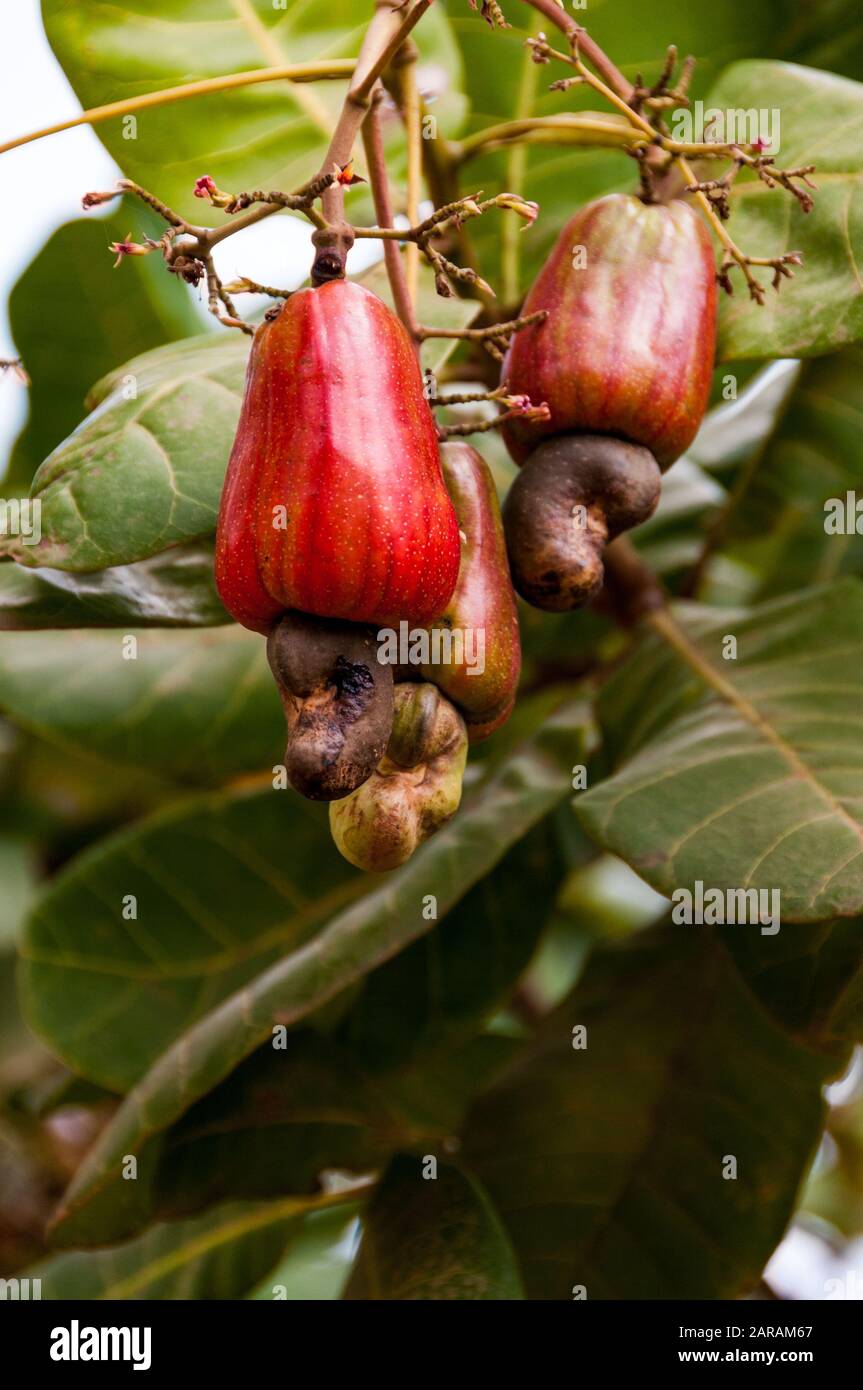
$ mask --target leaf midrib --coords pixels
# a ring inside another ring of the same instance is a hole
[[[659,609],[647,615],[646,620],[658,635],[683,659],[693,672],[766,741],[776,749],[796,777],[800,778],[845,826],[852,832],[863,849],[863,829],[826,787],[820,782],[809,766],[758,710],[703,656],[676,621],[668,609]]]

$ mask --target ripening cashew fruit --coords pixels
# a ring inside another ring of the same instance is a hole
[[[418,846],[444,825],[458,810],[469,741],[464,721],[452,704],[430,683],[405,683],[396,685],[392,731],[386,752],[373,775],[349,796],[329,805],[330,825],[335,844],[346,859],[359,868],[375,873],[394,869],[410,858]]]
[[[549,317],[515,335],[501,371],[510,391],[548,404],[549,419],[513,419],[503,428],[507,447],[522,471],[504,507],[504,522],[514,583],[526,599],[540,607],[558,611],[584,603],[601,585],[604,542],[649,517],[660,497],[660,473],[678,458],[694,439],[707,405],[715,351],[716,283],[714,255],[709,233],[695,212],[681,200],[652,206],[631,195],[613,194],[585,206],[565,227],[525,301],[523,314],[545,309]]]
[[[392,625],[403,619],[424,625],[438,617],[453,594],[459,567],[458,524],[443,482],[435,427],[409,334],[382,300],[354,281],[336,280],[291,294],[277,315],[257,329],[250,354],[243,405],[222,496],[216,543],[216,583],[224,605],[239,623],[265,634],[285,610],[361,623]]]
[[[330,801],[348,795],[372,775],[386,748],[391,732],[394,706],[392,669],[377,662],[377,642],[374,629],[288,612],[273,627],[267,641],[267,656],[282,699],[287,724],[286,771],[291,786],[309,799]]]
[[[455,591],[440,619],[429,629],[433,638],[437,629],[439,653],[445,659],[420,668],[424,678],[434,682],[463,715],[472,744],[485,738],[504,723],[513,708],[521,664],[519,626],[497,493],[491,471],[479,452],[464,440],[454,440],[441,445],[441,458],[446,486],[455,508],[461,535],[461,561]]]

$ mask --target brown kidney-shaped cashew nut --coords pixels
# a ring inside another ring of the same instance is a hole
[[[357,867],[373,872],[390,870],[407,861],[421,843],[432,835],[455,814],[459,804],[468,746],[467,728],[460,714],[434,685],[405,683],[395,686],[395,710],[392,732],[386,752],[373,776],[350,796],[329,807],[332,837],[343,856]]]
[[[291,786],[309,799],[330,801],[347,796],[371,776],[386,748],[393,720],[393,680],[391,667],[378,663],[375,629],[289,611],[274,625],[267,642],[268,659],[282,699],[287,724],[286,771]]]
[[[606,544],[624,531],[645,521],[655,510],[661,493],[661,471],[650,450],[606,435],[559,435],[536,448],[511,486],[502,511],[514,587],[532,605],[548,611],[564,611],[580,607],[596,594],[603,584],[603,552]]]

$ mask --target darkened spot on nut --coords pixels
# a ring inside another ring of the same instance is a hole
[[[345,722],[352,722],[360,717],[367,707],[374,694],[375,680],[367,664],[356,662],[350,662],[340,655],[337,659],[332,678],[332,683],[338,697]]]
[[[312,800],[334,800],[346,796],[368,779],[386,749],[393,718],[393,670],[377,661],[377,640],[373,628],[296,613],[288,613],[275,625],[268,640],[268,658],[282,698],[288,730],[285,764],[291,786]]]

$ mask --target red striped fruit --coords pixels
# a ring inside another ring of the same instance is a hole
[[[548,319],[516,333],[502,371],[510,391],[549,405],[548,421],[512,420],[503,433],[511,455],[520,465],[542,439],[566,433],[608,434],[650,449],[662,469],[673,463],[693,441],[707,404],[714,358],[716,295],[714,254],[707,228],[688,204],[647,205],[633,195],[613,194],[585,206],[565,227],[525,301],[523,314],[548,309]]]
[[[472,743],[486,738],[506,721],[514,705],[521,664],[519,626],[496,487],[490,468],[478,451],[464,440],[453,439],[440,447],[446,485],[455,507],[462,538],[461,566],[455,591],[439,622],[431,628],[432,636],[437,631],[443,655],[448,639],[458,641],[469,660],[447,660],[421,668],[425,679],[434,682],[462,713]]]
[[[391,626],[403,619],[424,625],[441,615],[451,597],[458,575],[460,547],[457,520],[443,482],[434,421],[424,393],[421,374],[406,329],[379,298],[355,282],[337,280],[292,294],[275,318],[259,327],[252,346],[242,411],[222,496],[216,543],[216,583],[223,602],[237,622],[263,633],[288,609],[329,618]]]

